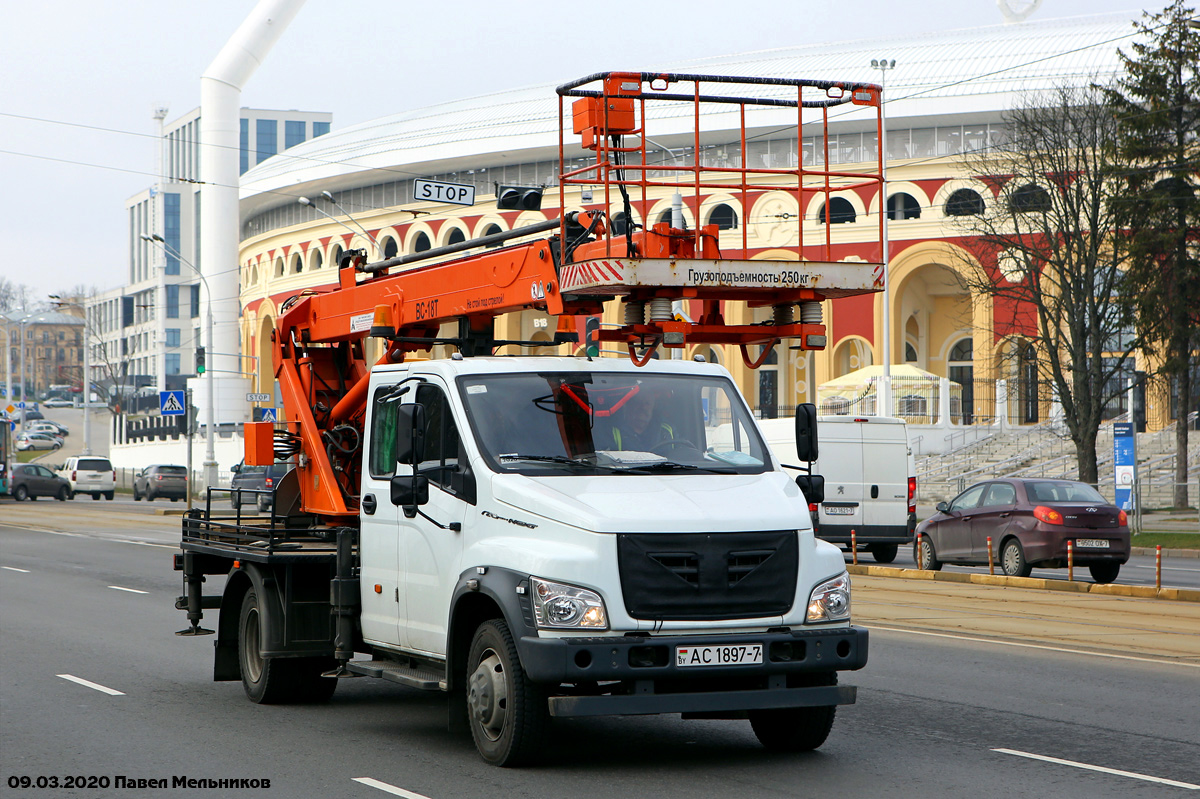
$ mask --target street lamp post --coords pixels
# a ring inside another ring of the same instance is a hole
[[[49,295],[56,306],[76,307],[83,311],[83,362],[82,366],[83,402],[83,455],[91,455],[91,432],[90,399],[91,390],[90,381],[90,369],[87,310],[84,305],[66,301],[58,295]]]
[[[881,394],[880,413],[884,416],[892,416],[891,350],[890,293],[888,226],[887,165],[886,114],[884,110],[883,90],[887,70],[894,68],[896,64],[895,59],[874,59],[870,62],[872,67],[880,70],[881,97],[880,102],[880,140],[879,144],[881,156],[881,196],[880,211],[883,215],[882,236],[882,262],[884,283],[883,294],[883,333],[882,337],[883,357],[883,390]]]
[[[206,418],[206,444],[205,461],[203,465],[204,477],[204,485],[208,488],[217,484],[217,462],[215,456],[215,393],[213,371],[206,369],[205,376],[205,386],[207,399]],[[215,340],[213,336],[212,292],[204,275],[197,267],[171,246],[159,234],[141,234],[142,239],[158,246],[165,252],[174,256],[196,273],[202,282],[209,299],[207,305],[205,321],[205,338],[208,348],[215,353]]]

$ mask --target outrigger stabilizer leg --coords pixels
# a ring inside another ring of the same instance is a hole
[[[360,604],[359,580],[354,571],[353,529],[343,528],[338,531],[335,576],[330,583],[330,602],[335,621],[334,657],[339,662],[336,668],[322,674],[323,677],[352,678],[362,676],[350,671],[346,665],[354,655],[354,620]]]
[[[187,616],[191,628],[175,632],[179,636],[197,636],[213,634],[213,630],[200,627],[199,622],[203,616],[203,605],[202,586],[205,581],[204,575],[198,570],[194,568],[193,553],[187,551],[183,556],[183,572],[187,595],[176,602],[178,607],[186,601]]]

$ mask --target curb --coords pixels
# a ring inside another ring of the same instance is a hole
[[[1025,578],[997,575],[906,569],[891,567],[846,564],[847,573],[868,576],[983,585],[1128,597],[1200,602],[1200,589],[1161,588],[1156,590],[1153,586],[1137,586],[1114,584],[1098,584],[1079,581],[1053,580],[1041,578]]]
[[[163,508],[155,510],[155,514],[161,516],[181,516],[185,515],[187,511],[186,508],[180,509]]]
[[[1195,559],[1200,558],[1200,549],[1163,548],[1162,553],[1163,557],[1169,557],[1188,558]],[[1131,547],[1131,554],[1135,555],[1150,556],[1156,556],[1156,550],[1152,547]]]

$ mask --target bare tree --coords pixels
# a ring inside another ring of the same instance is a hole
[[[1147,349],[1156,356],[1157,370],[1176,406],[1176,447],[1174,507],[1188,506],[1188,412],[1196,405],[1195,384],[1200,367],[1200,228],[1200,178],[1197,165],[1200,154],[1200,31],[1194,11],[1177,0],[1157,15],[1146,14],[1137,26],[1144,36],[1132,46],[1133,56],[1122,53],[1126,73],[1108,93],[1119,123],[1119,152],[1130,164],[1116,209],[1129,238],[1131,253],[1129,276],[1139,288],[1128,299],[1148,339]]]
[[[1080,480],[1097,483],[1096,439],[1106,406],[1122,390],[1129,359],[1140,344],[1127,306],[1118,301],[1124,289],[1124,243],[1118,235],[1111,202],[1118,187],[1113,149],[1114,122],[1098,90],[1061,87],[1046,95],[1026,98],[1020,106],[1007,114],[1008,140],[992,150],[967,157],[970,172],[996,187],[996,198],[979,213],[957,217],[973,259],[963,271],[974,292],[992,298],[998,315],[1004,310],[1028,328],[1024,338],[1035,348],[1038,376],[1052,387],[1063,409],[1065,426],[1076,450]]]

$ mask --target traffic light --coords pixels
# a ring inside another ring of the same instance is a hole
[[[595,316],[589,316],[585,321],[585,352],[588,357],[599,357],[598,331],[600,324],[600,318]]]
[[[205,373],[206,367],[205,359],[206,355],[205,347],[200,346],[195,349],[195,371],[197,375],[201,375]]]
[[[497,209],[540,210],[544,188],[540,187],[501,185],[497,189]]]

